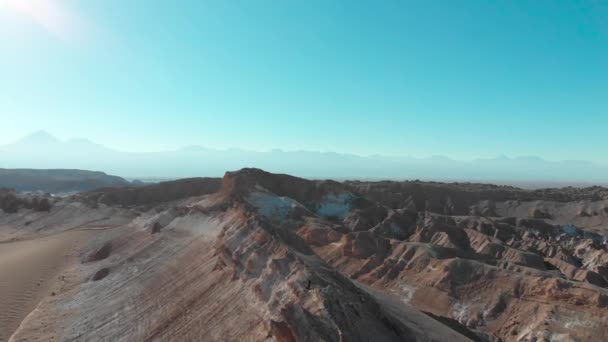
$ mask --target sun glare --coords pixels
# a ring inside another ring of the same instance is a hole
[[[9,11],[19,17],[29,21],[62,40],[66,41],[70,41],[77,37],[80,31],[77,26],[77,18],[65,5],[62,1],[58,0],[0,0],[0,10]]]

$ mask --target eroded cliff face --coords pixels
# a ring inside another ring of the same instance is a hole
[[[30,314],[13,337],[14,342],[34,337],[70,341],[422,341],[597,341],[608,334],[608,253],[603,228],[608,216],[601,189],[564,191],[577,194],[563,197],[557,190],[534,192],[502,187],[416,184],[313,181],[251,169],[227,173],[217,190],[212,180],[198,188],[196,198],[181,184],[164,199],[142,205],[104,192],[63,199],[47,214],[36,213],[35,229],[11,229],[12,239],[32,238],[44,231],[54,234],[72,229],[95,229],[74,262],[58,276],[64,279],[56,292],[42,301],[38,309]],[[1,218],[6,226],[23,224],[30,213],[24,210]],[[66,220],[73,216],[79,224],[50,228],[60,215]]]

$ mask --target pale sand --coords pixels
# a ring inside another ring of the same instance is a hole
[[[59,234],[54,236],[7,243],[0,243],[0,341],[7,341],[22,321],[38,304],[45,297],[52,294],[51,290],[55,288],[60,279],[61,270],[68,265],[69,261],[77,255],[77,248],[81,246],[89,232],[76,231]]]

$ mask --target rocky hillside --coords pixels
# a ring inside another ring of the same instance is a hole
[[[120,187],[129,185],[131,183],[120,177],[108,175],[102,172],[87,171],[83,170],[53,169],[49,170],[35,169],[0,169],[0,188],[10,188],[19,191],[37,191],[57,193],[87,191],[104,187]]]
[[[162,182],[145,186],[135,187],[124,187],[102,188],[77,195],[80,200],[109,205],[116,206],[132,207],[141,206],[145,207],[190,197],[205,195],[219,191],[222,179],[220,178],[187,178],[174,181]]]
[[[11,189],[0,188],[0,210],[6,213],[17,213],[21,208],[30,209],[37,211],[49,211],[53,202],[53,198],[45,194],[37,193],[25,194],[19,193]]]
[[[92,235],[72,267],[61,273],[62,284],[30,314],[13,336],[13,342],[28,339],[72,341],[540,341],[601,341],[608,333],[608,199],[604,188],[529,190],[473,184],[451,184],[412,182],[353,182],[313,181],[251,169],[225,173],[223,180],[205,179],[171,182],[135,191],[108,189],[61,200],[47,213],[18,213],[0,216],[0,229],[6,239],[30,239],[40,233],[55,234],[76,229],[90,231]]]

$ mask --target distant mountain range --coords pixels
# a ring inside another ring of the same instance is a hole
[[[102,170],[107,173],[133,178],[151,178],[156,177],[177,178],[199,176],[222,176],[226,170],[233,170],[245,167],[259,167],[273,172],[286,173],[309,178],[360,179],[406,179],[501,182],[519,185],[530,182],[537,185],[539,181],[551,185],[608,183],[608,165],[582,161],[547,161],[535,156],[510,158],[505,156],[489,159],[480,159],[467,161],[455,160],[442,156],[423,158],[378,155],[366,156],[328,152],[275,150],[267,152],[260,152],[237,149],[220,150],[194,146],[185,147],[174,151],[154,152],[126,152],[114,150],[85,139],[60,140],[45,131],[38,131],[11,144],[0,146],[0,167],[6,168],[71,169]]]

